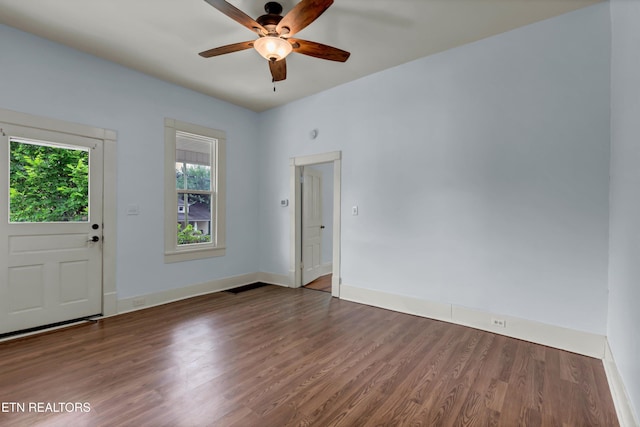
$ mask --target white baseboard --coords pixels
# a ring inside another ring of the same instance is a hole
[[[435,302],[373,290],[355,287],[343,284],[340,288],[340,298],[347,300],[405,313],[440,320],[471,327],[564,350],[600,359],[604,358],[606,337],[604,336],[504,315],[500,315],[450,304]],[[506,327],[493,326],[491,321],[495,318],[505,321]]]
[[[291,283],[289,275],[283,275],[274,273],[260,272],[255,274],[257,274],[257,281],[265,283],[287,287],[291,287]]]
[[[537,343],[601,359],[605,357],[606,337],[599,335],[555,326],[509,316],[499,315],[458,306],[351,286],[342,284],[340,288],[340,298],[347,300],[387,309],[467,326]],[[287,287],[291,286],[289,276],[280,274],[260,272],[226,278],[166,291],[117,300],[117,314],[164,304],[196,296],[225,290],[257,282],[262,282]],[[506,321],[506,327],[496,327],[491,324],[492,318],[499,318]]]
[[[340,287],[340,298],[351,301],[400,312],[438,320],[448,321],[451,322],[451,306],[447,304],[432,302],[384,292],[350,286],[343,284]]]
[[[203,283],[165,291],[133,297],[121,299],[117,301],[117,313],[120,314],[159,305],[210,293],[222,291],[253,283],[260,281],[258,272],[220,279]]]
[[[618,370],[610,347],[607,340],[605,347],[605,354],[603,362],[604,367],[612,397],[618,418],[621,427],[638,427],[640,424],[633,411],[621,376]]]

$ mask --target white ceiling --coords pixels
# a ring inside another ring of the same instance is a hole
[[[0,23],[35,34],[160,78],[256,111],[262,111],[403,63],[599,2],[594,0],[337,0],[321,17],[295,36],[333,46],[352,52],[347,63],[327,61],[293,53],[287,59],[287,79],[276,84],[275,94],[267,62],[252,49],[207,59],[200,57],[198,53],[209,48],[256,39],[252,32],[221,13],[202,0],[0,0]],[[264,0],[230,0],[232,4],[254,18],[264,13]],[[298,0],[281,0],[285,15]]]

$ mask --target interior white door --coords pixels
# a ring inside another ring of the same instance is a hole
[[[322,240],[322,176],[321,172],[308,166],[304,166],[303,173],[302,192],[303,192],[302,215],[302,284],[303,286],[318,278],[321,274]]]
[[[0,135],[0,161],[2,165],[0,179],[0,334],[96,315],[102,313],[102,229],[103,141],[64,133],[1,124],[3,131]],[[66,162],[59,177],[53,180],[46,172],[60,166],[44,162]],[[17,195],[29,186],[28,197]],[[36,194],[42,194],[42,200],[37,199]],[[77,206],[74,212],[68,205]]]

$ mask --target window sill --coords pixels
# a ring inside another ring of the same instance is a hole
[[[199,248],[178,250],[171,252],[165,252],[164,257],[164,262],[169,263],[210,258],[222,256],[226,255],[226,247],[218,247],[214,248]]]

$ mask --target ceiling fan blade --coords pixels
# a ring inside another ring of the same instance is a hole
[[[204,0],[209,4],[221,12],[254,32],[259,32],[266,35],[268,31],[263,26],[258,23],[252,18],[228,2],[223,0]]]
[[[277,61],[269,61],[269,66],[274,82],[281,81],[286,79],[286,59],[282,59]]]
[[[333,0],[302,0],[291,10],[286,14],[278,24],[276,28],[277,33],[284,36],[288,35],[292,35],[302,30],[321,15],[333,2]],[[283,28],[288,28],[288,34],[285,30],[283,34]]]
[[[293,47],[293,52],[295,52],[322,59],[340,62],[344,62],[350,57],[350,52],[345,51],[334,47],[315,42],[300,39],[288,38]]]
[[[253,41],[242,42],[218,47],[204,51],[199,53],[199,55],[205,58],[208,58],[221,55],[249,49],[253,47]]]

